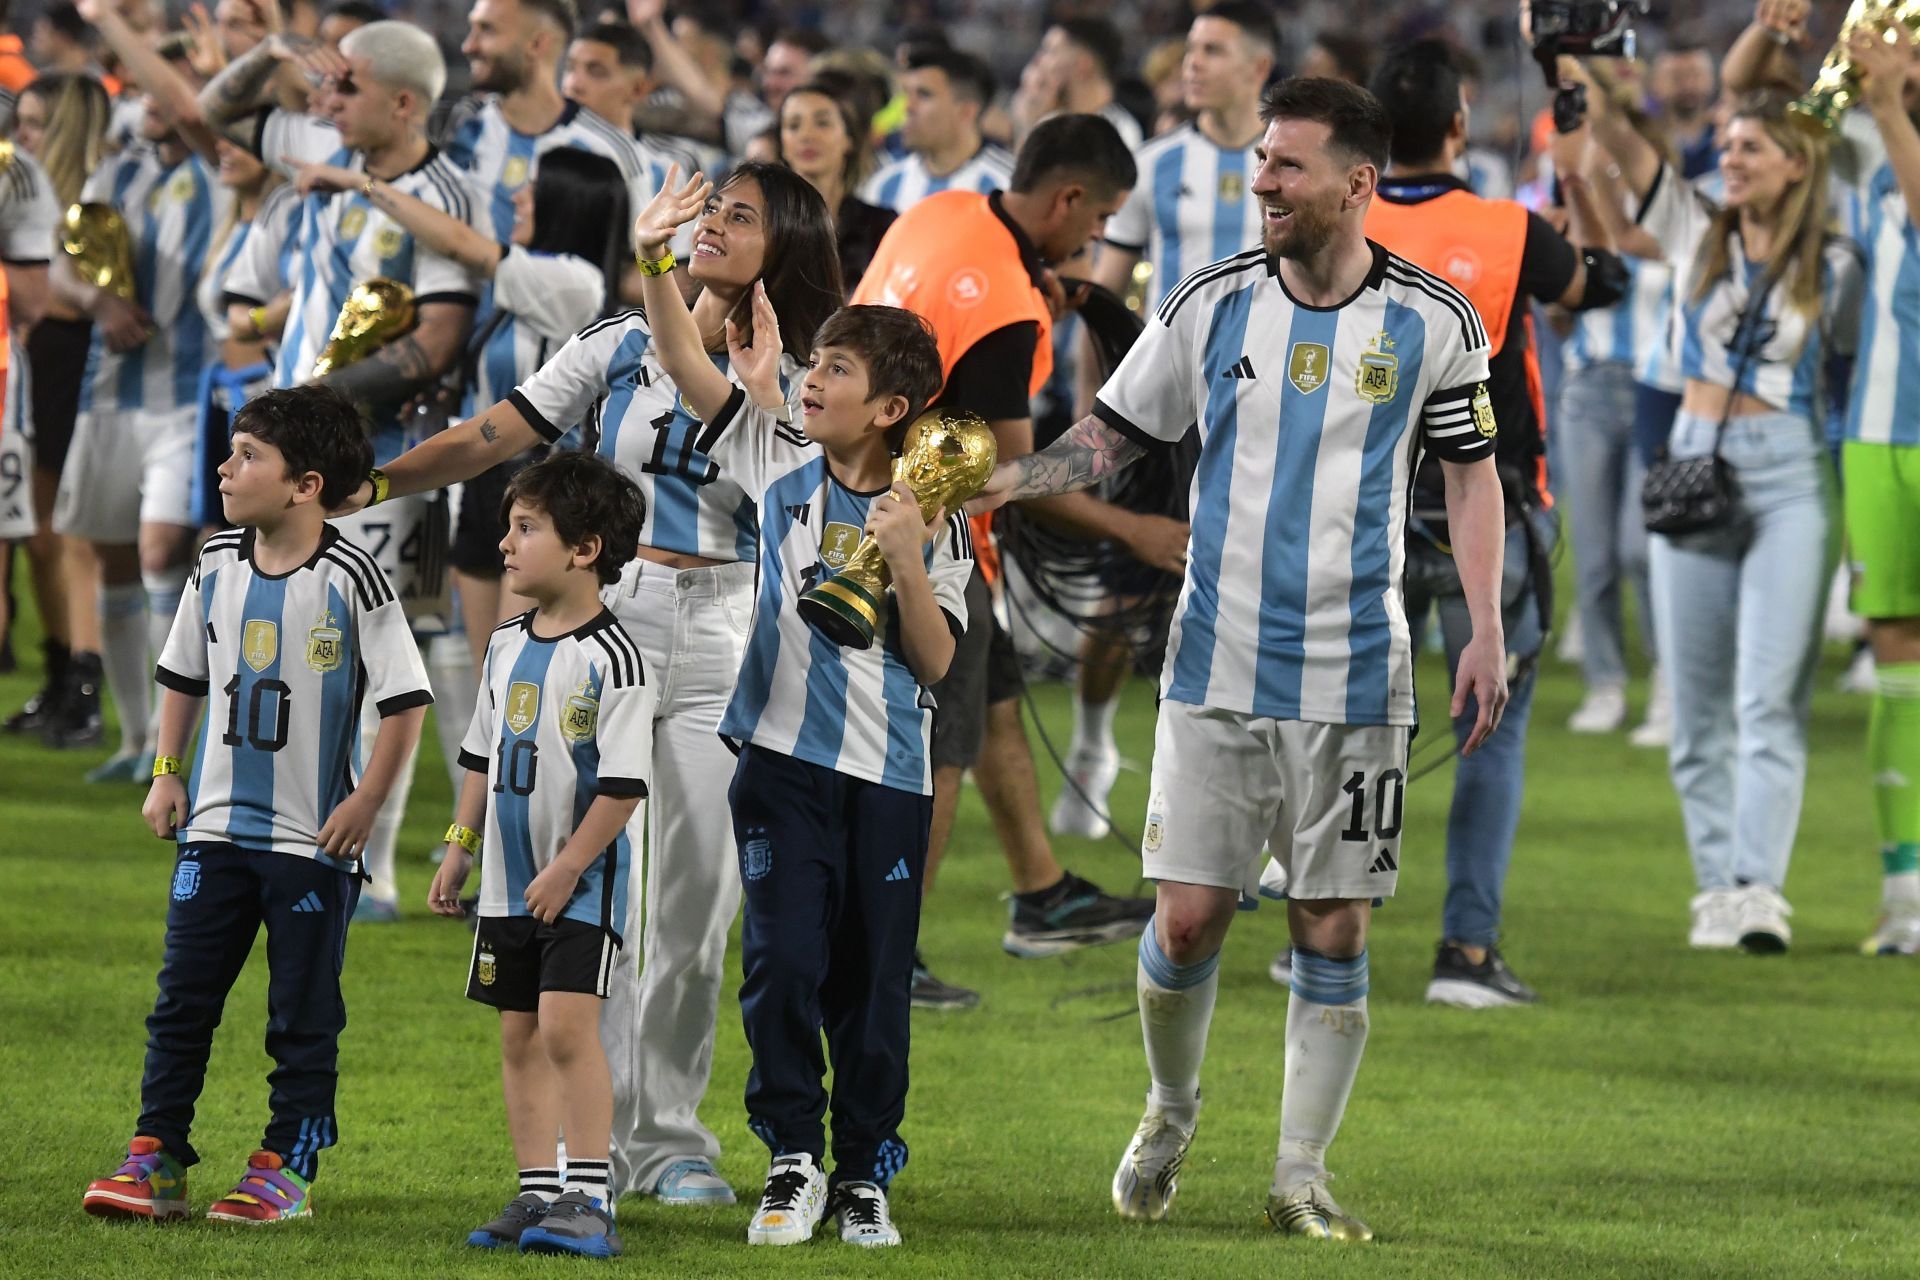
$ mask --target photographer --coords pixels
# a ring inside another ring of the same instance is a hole
[[[1503,600],[1511,693],[1505,716],[1477,753],[1459,761],[1448,836],[1448,893],[1428,1001],[1478,1008],[1531,1003],[1538,997],[1507,968],[1497,946],[1505,879],[1519,818],[1526,737],[1534,685],[1532,673],[1551,613],[1548,553],[1558,533],[1545,480],[1545,417],[1529,302],[1537,300],[1577,311],[1610,305],[1622,297],[1628,279],[1579,171],[1588,139],[1580,120],[1566,117],[1552,156],[1569,209],[1569,236],[1514,201],[1482,199],[1453,173],[1468,139],[1468,111],[1454,54],[1440,40],[1422,40],[1393,51],[1375,73],[1372,89],[1393,122],[1391,163],[1368,214],[1366,234],[1396,254],[1447,278],[1473,302],[1492,340],[1487,387],[1498,426],[1497,460],[1505,489],[1508,523]],[[1436,606],[1452,669],[1472,633],[1439,494],[1438,466],[1429,463],[1417,474],[1407,555],[1407,611],[1416,620]],[[1463,742],[1474,726],[1475,709],[1470,702],[1453,727]],[[1393,394],[1385,385],[1370,392],[1376,398]]]
[[[1853,354],[1863,283],[1858,250],[1827,232],[1827,145],[1790,120],[1783,98],[1759,95],[1738,106],[1726,131],[1723,204],[1708,203],[1632,129],[1597,126],[1607,100],[1595,94],[1596,135],[1609,148],[1640,208],[1639,224],[1667,248],[1676,273],[1669,342],[1684,378],[1681,405],[1667,449],[1672,460],[1716,458],[1733,499],[1727,518],[1694,533],[1653,537],[1650,554],[1657,635],[1675,699],[1670,771],[1680,798],[1699,889],[1692,903],[1691,945],[1778,953],[1790,942],[1789,907],[1781,893],[1799,819],[1806,769],[1806,725],[1826,587],[1833,568],[1838,524],[1824,430],[1829,365]]]

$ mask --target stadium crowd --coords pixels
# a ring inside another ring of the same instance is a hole
[[[135,1139],[84,1204],[103,1217],[185,1217],[190,1117],[224,999],[260,927],[269,935],[273,1123],[214,1217],[261,1224],[305,1216],[332,1114],[346,928],[401,918],[394,863],[428,702],[457,800],[428,906],[476,925],[469,996],[498,1008],[518,1192],[471,1244],[610,1256],[619,1195],[732,1204],[702,1120],[731,926],[741,913],[750,1126],[772,1155],[749,1241],[793,1244],[830,1216],[851,1244],[898,1245],[885,1190],[904,1165],[909,1008],[966,1010],[981,998],[934,975],[916,938],[968,778],[987,806],[1008,867],[1007,953],[1032,958],[1133,939],[1151,1093],[1112,1184],[1123,1217],[1164,1218],[1195,1131],[1220,946],[1239,908],[1282,899],[1293,941],[1272,966],[1290,995],[1280,1144],[1267,1213],[1277,1231],[1347,1241],[1372,1232],[1328,1195],[1326,1160],[1366,1043],[1368,913],[1396,884],[1405,786],[1440,758],[1412,746],[1414,652],[1445,652],[1456,762],[1431,1002],[1485,1009],[1539,1000],[1502,956],[1502,896],[1519,826],[1534,678],[1554,636],[1556,546],[1571,549],[1575,595],[1558,643],[1587,685],[1569,728],[1666,751],[1699,889],[1682,917],[1694,948],[1786,951],[1812,683],[1843,545],[1872,725],[1859,787],[1878,817],[1885,893],[1865,953],[1920,955],[1920,428],[1905,397],[1920,347],[1912,226],[1920,207],[1920,58],[1876,6],[1761,0],[1752,14],[1640,19],[1638,59],[1505,4],[845,4],[788,25],[776,8],[478,0],[471,6],[230,0],[166,15],[154,0],[66,0],[0,27],[0,220],[6,378],[0,442],[1,662],[28,589],[42,627],[41,688],[3,726],[63,753],[117,744],[87,783],[148,786],[147,824],[179,845]],[[1154,898],[1113,895],[1060,863],[1050,837],[1106,835],[1117,701],[1135,668],[1162,681],[1142,858]],[[893,461],[976,418],[1000,463],[965,512],[906,489]],[[1063,650],[1078,659],[1064,792],[1043,814],[1024,684]],[[807,611],[867,542],[894,584],[865,645],[830,639]],[[1073,600],[1046,586],[1062,539],[1086,567]],[[1834,40],[1837,93],[1806,93]]]

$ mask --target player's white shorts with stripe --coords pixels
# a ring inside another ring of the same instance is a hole
[[[25,433],[16,427],[0,431],[0,541],[24,540],[34,535],[36,518],[32,482],[31,449]]]
[[[151,415],[142,411],[90,410],[79,414],[60,482],[53,518],[59,533],[108,544],[135,544],[142,522],[192,527],[190,503],[198,406],[173,411]]]
[[[1397,882],[1409,733],[1407,726],[1349,726],[1279,720],[1167,700],[1159,708],[1143,853],[1144,873],[1154,879],[1256,892],[1268,850],[1288,874],[1288,896],[1305,899],[1354,899],[1392,896]]]
[[[396,498],[335,521],[340,533],[368,552],[386,575],[416,634],[436,634],[447,629],[450,612],[447,567],[449,541],[448,504],[440,494],[417,494]]]

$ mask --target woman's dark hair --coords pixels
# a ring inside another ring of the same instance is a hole
[[[628,251],[630,215],[627,183],[616,164],[603,156],[572,148],[556,148],[542,154],[534,183],[532,251],[551,254],[572,254],[597,266],[604,276],[609,310],[618,302],[618,288]]]
[[[760,276],[779,322],[784,351],[803,363],[811,353],[818,328],[845,300],[833,221],[819,192],[805,179],[782,165],[748,162],[738,165],[715,193],[720,194],[748,180],[760,189],[764,236],[764,255]],[[732,319],[744,332],[751,329],[752,297],[748,289],[736,305]]]
[[[790,91],[785,101],[791,101],[804,95],[823,97],[833,104],[848,139],[848,150],[843,160],[840,178],[845,195],[855,195],[872,168],[873,153],[868,138],[869,131],[855,103],[828,82],[808,81]],[[782,159],[785,160],[783,134],[780,142]],[[782,112],[787,110],[783,101]]]

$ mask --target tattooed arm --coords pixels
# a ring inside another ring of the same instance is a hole
[[[388,477],[390,498],[431,491],[473,478],[544,440],[511,401],[501,401],[480,412],[473,418],[438,433],[386,464],[381,470]],[[366,507],[372,498],[371,482],[362,482],[347,502],[329,512],[333,516],[350,514]]]
[[[282,66],[296,65],[312,76],[340,75],[348,70],[344,57],[309,37],[283,32],[272,35],[223,70],[199,92],[199,105],[208,125],[236,145],[251,149],[257,144],[250,117],[276,105],[274,82]]]
[[[326,376],[321,383],[339,391],[377,417],[400,405],[433,380],[453,367],[459,359],[474,311],[468,303],[440,301],[421,304],[416,329],[358,361]]]
[[[1146,448],[1092,414],[1087,416],[1043,450],[1000,463],[982,493],[967,508],[977,513],[992,510],[1005,502],[1037,498],[1083,490],[1111,476],[1146,454]]]

